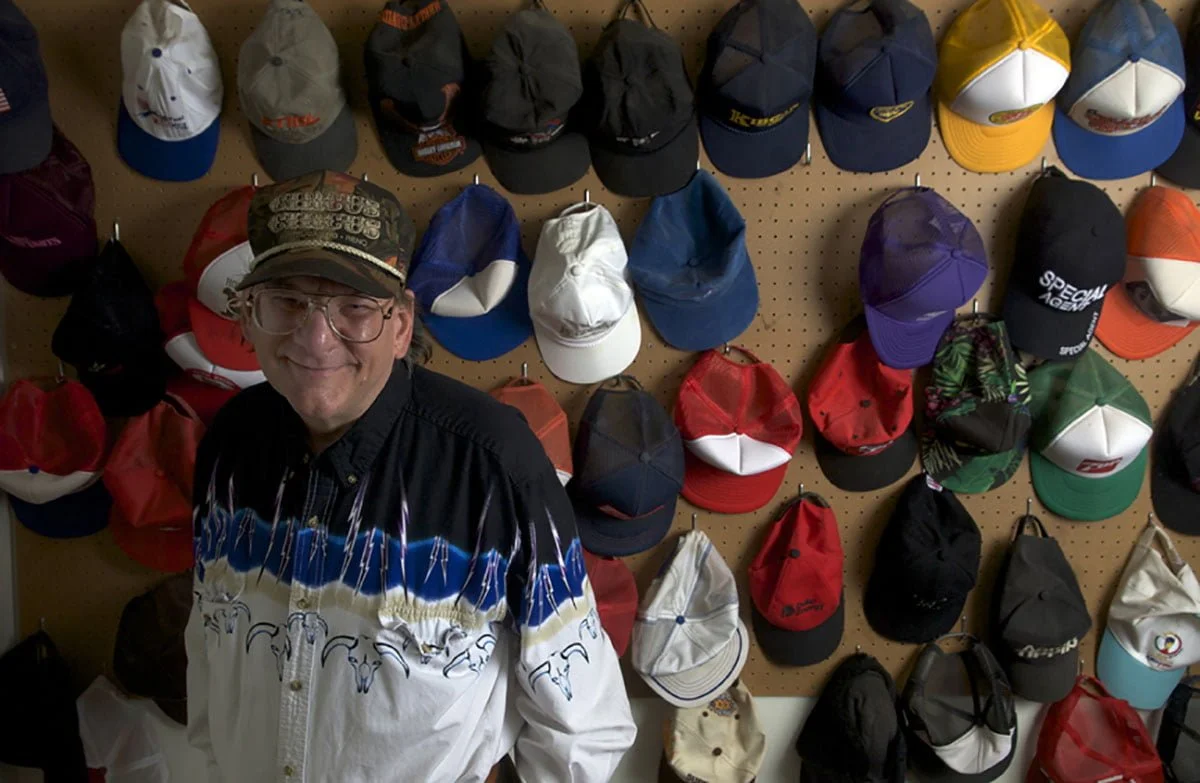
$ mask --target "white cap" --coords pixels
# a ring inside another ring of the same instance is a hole
[[[1068,78],[1069,71],[1061,62],[1034,48],[1017,48],[984,70],[955,96],[948,106],[954,113],[978,125],[989,127],[1004,127],[1027,118],[1046,105],[1052,103]]]
[[[726,781],[730,783],[751,783],[759,773],[766,751],[766,737],[756,713],[753,697],[743,683],[738,682],[700,707],[676,710],[669,731],[665,732],[665,756],[674,773],[683,780]]]
[[[545,363],[554,375],[570,383],[591,384],[618,375],[634,361],[640,348],[641,325],[627,271],[628,256],[613,216],[601,205],[583,201],[568,208],[544,225],[536,250],[529,283],[529,306],[537,342]]]
[[[197,380],[226,389],[245,388],[266,381],[265,375],[261,370],[249,371],[234,370],[214,364],[202,351],[193,332],[188,331],[169,336],[164,347],[168,356],[189,375]]]
[[[244,276],[249,273],[253,255],[249,241],[239,243],[218,255],[205,265],[197,283],[196,298],[207,308],[213,312],[231,320],[233,316],[229,309],[229,289],[235,288]]]

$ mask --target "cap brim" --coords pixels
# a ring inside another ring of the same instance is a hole
[[[91,391],[105,417],[122,417],[137,416],[151,409],[163,398],[168,374],[167,358],[160,345],[155,347],[144,355],[131,357],[122,363],[122,369],[114,373],[99,373],[77,368],[79,380]]]
[[[688,671],[667,675],[650,675],[639,672],[647,685],[670,704],[682,708],[702,706],[718,695],[736,680],[746,661],[749,649],[749,635],[740,618],[733,636],[726,645],[703,664]]]
[[[923,783],[990,783],[1003,775],[1011,764],[1017,747],[1019,727],[1014,726],[1012,739],[1009,752],[1005,757],[991,768],[983,772],[974,774],[961,773],[948,767],[930,746],[906,725],[906,746],[908,753],[910,769],[916,773],[915,777]],[[971,758],[966,753],[963,758]]]
[[[113,506],[109,522],[114,541],[131,559],[153,570],[168,573],[178,573],[194,566],[194,545],[192,525],[190,519],[180,520],[179,525],[167,528],[153,526],[137,527],[125,521]]]
[[[1004,302],[1002,319],[1007,327],[1012,344],[1015,348],[1048,360],[1068,360],[1077,358],[1087,347],[1093,336],[1105,299],[1099,300],[1084,310],[1072,313],[1059,311],[1043,305],[1010,283]]]
[[[1007,668],[1013,692],[1017,695],[1028,700],[1043,703],[1053,703],[1065,698],[1074,686],[1078,674],[1079,652],[1077,648],[1068,653],[1034,662],[1028,662],[1016,656],[1010,656],[1009,664]]]
[[[718,513],[733,514],[747,513],[763,507],[775,496],[782,484],[790,462],[754,475],[742,476],[724,471],[709,464],[685,449],[685,476],[681,495],[693,505]]]
[[[437,163],[414,158],[414,149],[418,147],[419,133],[400,126],[381,112],[373,100],[372,110],[380,143],[390,163],[402,174],[417,177],[434,177],[458,171],[472,164],[482,153],[479,142],[456,128],[456,135],[461,138],[461,145],[456,138],[454,149],[440,153]]]
[[[1075,521],[1099,521],[1108,519],[1126,510],[1137,498],[1143,483],[1150,448],[1148,444],[1129,465],[1112,476],[1096,479],[1080,477],[1063,470],[1039,453],[1031,453],[1030,469],[1034,488],[1040,500],[1051,512]]]
[[[911,369],[931,364],[940,339],[955,317],[954,311],[947,311],[943,314],[922,322],[895,321],[867,304],[864,309],[870,338],[880,360],[884,364],[895,369]]]
[[[436,315],[427,311],[421,314],[422,322],[442,347],[459,358],[474,361],[486,361],[506,354],[527,340],[534,333],[528,306],[528,284],[530,265],[528,259],[521,258],[517,263],[516,275],[505,298],[488,313],[474,317],[462,318]]]
[[[789,666],[811,666],[826,660],[835,653],[841,642],[844,630],[845,601],[843,593],[836,611],[824,622],[809,631],[793,631],[773,626],[752,603],[751,608],[753,625],[756,642],[765,655],[775,664]]]
[[[680,304],[641,297],[642,307],[651,323],[665,342],[671,346],[684,351],[704,351],[734,340],[748,328],[757,314],[759,299],[757,281],[751,260],[747,255],[742,268],[724,291],[699,303]]]
[[[1002,452],[978,454],[965,453],[955,448],[954,444],[939,440],[932,430],[921,439],[921,455],[923,467],[930,476],[944,487],[956,493],[984,493],[1002,486],[1013,476],[1021,464],[1026,450],[1026,442],[1022,441],[1016,448]],[[955,453],[960,463],[951,473],[941,473],[930,458],[930,450],[937,443]]]
[[[687,185],[697,168],[699,149],[697,122],[694,114],[671,141],[653,152],[638,153],[618,152],[593,141],[590,145],[592,165],[603,185],[614,194],[627,197],[650,197],[672,193]]]
[[[245,340],[239,323],[221,316],[210,310],[195,297],[189,295],[188,304],[189,320],[201,351],[215,364],[239,371],[253,371],[262,369],[251,344]]]
[[[1186,467],[1180,459],[1170,429],[1165,423],[1173,416],[1177,406],[1186,406],[1187,411],[1194,411],[1200,404],[1200,385],[1193,385],[1180,391],[1167,409],[1167,417],[1160,426],[1154,439],[1151,475],[1151,497],[1155,513],[1167,528],[1189,535],[1200,535],[1200,492],[1193,491]]]
[[[1162,671],[1151,669],[1132,657],[1120,644],[1110,629],[1106,628],[1100,644],[1097,659],[1097,675],[1111,694],[1126,701],[1135,709],[1151,711],[1161,709],[1166,703],[1172,691],[1187,671],[1187,667]]]
[[[1155,321],[1144,314],[1130,298],[1123,283],[1118,283],[1107,293],[1095,335],[1111,352],[1122,358],[1135,360],[1153,357],[1182,341],[1200,324],[1193,322],[1186,326],[1172,326]]]
[[[253,125],[250,128],[256,155],[265,172],[276,181],[286,180],[313,171],[326,170],[344,172],[350,168],[357,154],[357,133],[353,113],[347,104],[335,120],[323,133],[307,142],[298,144],[282,142],[272,138]]]
[[[19,112],[18,116],[10,118],[0,125],[0,175],[20,172],[35,168],[46,160],[53,146],[53,123],[48,94],[45,99],[29,106]]]
[[[731,177],[752,179],[769,177],[788,170],[802,159],[809,139],[809,104],[805,102],[797,107],[792,113],[775,127],[757,132],[738,130],[718,121],[707,115],[700,115],[699,130],[708,158],[719,171]]]
[[[658,545],[666,536],[672,526],[676,505],[674,501],[651,513],[636,519],[623,520],[607,515],[569,491],[576,518],[577,531],[584,548],[596,555],[619,557],[624,557],[644,552]]]
[[[937,103],[938,123],[946,149],[957,164],[970,171],[984,173],[998,173],[1014,170],[1030,163],[1041,153],[1050,138],[1055,109],[1052,101],[1044,105],[1028,117],[1012,124],[994,127],[976,124],[955,113],[940,99]]]
[[[826,153],[835,166],[847,171],[867,173],[884,172],[902,167],[916,160],[927,147],[931,133],[932,121],[931,99],[928,92],[913,101],[913,105],[902,115],[888,122],[879,121],[866,114],[843,115],[819,102],[814,103],[814,112],[822,143]]]
[[[483,153],[491,171],[501,185],[511,193],[522,195],[537,195],[546,194],[569,187],[585,175],[592,164],[587,138],[579,132],[567,131],[542,148],[518,151],[492,143],[485,139],[482,144]]]
[[[8,495],[14,515],[27,529],[41,536],[57,539],[65,539],[85,537],[98,532],[108,525],[112,499],[102,481],[97,480],[85,489],[42,504],[28,503],[12,495]]]
[[[956,598],[952,596],[945,606],[935,612],[925,612],[917,607],[909,592],[902,589],[893,589],[892,578],[888,573],[894,566],[886,565],[881,569],[878,562],[873,567],[864,595],[864,615],[872,629],[884,637],[894,641],[912,644],[923,644],[934,640],[952,630],[960,617],[967,598],[966,594]],[[894,556],[887,552],[875,552],[877,561]]]
[[[819,467],[832,484],[842,490],[854,492],[865,492],[878,490],[894,484],[906,475],[912,467],[918,452],[918,441],[915,431],[915,422],[911,422],[909,427],[883,451],[868,455],[853,455],[843,452],[826,439],[820,432],[814,432],[815,453]]]
[[[317,277],[348,286],[367,295],[383,298],[400,296],[404,283],[398,278],[376,269],[373,265],[332,251],[317,249],[300,249],[268,258],[243,277],[236,287],[240,291],[257,284],[290,277],[303,276]]]
[[[558,341],[553,333],[534,322],[533,329],[544,363],[555,376],[570,383],[589,384],[600,382],[619,374],[633,362],[640,350],[641,336],[641,325],[636,306],[631,306],[626,313],[604,337],[589,345],[566,345]]]
[[[1055,110],[1053,134],[1057,151],[1062,162],[1074,173],[1082,178],[1099,180],[1122,179],[1141,175],[1160,166],[1177,150],[1184,132],[1185,111],[1182,95],[1154,122],[1138,132],[1123,136],[1105,136],[1088,131],[1077,124],[1059,108]]]
[[[119,155],[133,169],[144,176],[165,181],[191,181],[201,178],[210,170],[215,158],[220,136],[220,117],[215,118],[205,130],[190,139],[177,141],[165,141],[158,139],[141,129],[129,115],[122,99],[119,109],[117,138]]]
[[[1157,173],[1180,187],[1189,188],[1200,188],[1200,130],[1190,122],[1185,121],[1185,126],[1179,144],[1172,155],[1157,168]]]

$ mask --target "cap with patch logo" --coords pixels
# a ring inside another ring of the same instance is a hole
[[[1031,474],[1035,490],[1045,506],[1058,515],[1081,521],[1105,520],[1127,509],[1136,498],[1143,482],[1153,430],[1148,405],[1128,379],[1108,363],[1098,352],[1089,349],[1073,363],[1046,363],[1030,371],[1029,380],[1032,396]]]
[[[1185,58],[1178,31],[1164,9],[1151,0],[1105,0],[1093,10],[1073,46],[1073,71],[1058,99],[1053,129],[1056,148],[1063,163],[1079,176],[1091,179],[1121,179],[1140,175],[1164,163],[1178,147],[1184,131]]]
[[[1151,493],[1154,509],[1165,526],[1173,530],[1190,535],[1200,534],[1200,514],[1195,513],[1200,504],[1200,360],[1196,361],[1182,388],[1178,389],[1170,402],[1154,439],[1151,478]]]
[[[475,137],[470,113],[473,101],[469,79],[472,69],[472,61],[461,30],[447,0],[387,0],[366,42],[365,57],[368,96],[382,148],[395,169],[408,176],[431,177],[458,171],[478,159],[481,149]]]
[[[243,112],[249,120],[256,154],[265,171],[275,180],[282,180],[315,170],[345,171],[352,164],[357,152],[357,131],[340,79],[340,61],[336,41],[317,13],[303,0],[272,0],[258,26],[242,45],[238,61],[238,91]]]
[[[721,781],[725,783],[753,783],[761,767],[766,754],[766,736],[756,712],[753,696],[739,679],[706,703],[693,707],[675,709],[663,727],[664,757],[660,768],[669,781]]]
[[[1054,110],[1053,103],[1072,69],[1069,41],[1059,24],[1040,6],[1030,0],[978,0],[955,18],[943,38],[939,50],[937,82],[939,126],[948,152],[959,165],[976,172],[1005,172],[1024,166],[1040,154],[1050,136]]]
[[[937,67],[937,53],[930,24],[924,12],[906,0],[859,0],[838,8],[820,36],[814,113],[824,149],[836,166],[852,172],[879,172],[898,168],[917,159],[927,146],[932,123],[930,94]]]
[[[47,74],[36,28],[12,0],[0,0],[0,73],[0,175],[27,170],[39,165],[51,151],[53,131]]]
[[[1050,167],[1033,182],[1018,227],[1014,260],[1004,302],[1003,315],[1014,347],[1050,361],[1074,358],[1088,348],[1099,322],[1108,290],[1120,281],[1125,271],[1126,228],[1121,213],[1106,193],[1087,181],[1069,178],[1056,167]]]
[[[1183,96],[1185,119],[1184,130],[1178,146],[1170,158],[1157,167],[1158,173],[1181,187],[1192,188],[1200,187],[1200,7],[1194,7],[1184,42],[1184,51],[1186,71],[1186,84]]]

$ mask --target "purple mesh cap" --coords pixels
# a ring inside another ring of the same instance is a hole
[[[892,368],[907,369],[930,364],[940,337],[954,318],[954,311],[973,297],[989,272],[984,242],[970,220],[931,188],[904,188],[887,199],[873,214],[868,224],[861,250],[859,272],[860,292],[871,340],[882,362]]]

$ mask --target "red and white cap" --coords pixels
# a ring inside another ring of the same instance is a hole
[[[803,432],[803,421],[799,402],[791,389],[774,368],[740,346],[736,348],[752,360],[752,364],[742,364],[713,349],[704,353],[683,378],[673,417],[686,447],[686,469],[682,495],[694,505],[721,513],[746,513],[762,507],[777,493]]]
[[[197,380],[228,389],[244,388],[265,381],[265,376],[261,370],[238,370],[218,364],[209,357],[201,347],[189,316],[189,304],[190,296],[187,283],[179,281],[163,286],[155,296],[161,327],[166,337],[164,348],[169,357],[188,374]]]

